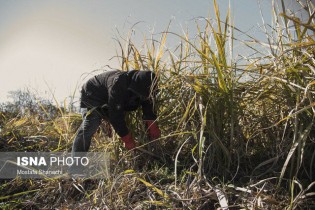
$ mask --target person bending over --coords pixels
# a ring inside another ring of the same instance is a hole
[[[90,79],[82,86],[80,103],[83,119],[82,123],[78,130],[72,146],[72,156],[75,156],[75,153],[84,152],[88,152],[91,142],[91,138],[101,124],[101,120],[103,119],[110,123],[123,142],[126,148],[130,150],[136,147],[135,142],[125,122],[125,112],[134,111],[141,107],[143,114],[143,121],[148,129],[149,138],[152,140],[156,139],[160,137],[160,130],[156,121],[157,116],[154,111],[154,104],[157,87],[157,79],[155,74],[150,71],[144,71],[134,70],[126,72],[117,70],[113,71],[108,71],[95,76]]]

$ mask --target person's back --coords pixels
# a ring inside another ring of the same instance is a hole
[[[109,71],[96,75],[91,78],[82,86],[81,93],[81,100],[80,107],[83,108],[90,108],[103,105],[103,104],[107,103],[108,97],[108,87],[112,84],[114,83],[114,79],[118,76],[126,73],[118,70],[112,70],[114,71]]]

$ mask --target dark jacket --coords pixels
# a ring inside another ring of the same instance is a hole
[[[143,120],[156,120],[156,115],[154,111],[152,96],[153,98],[155,96],[156,84],[155,73],[148,71],[142,71],[134,70],[127,72],[115,70],[117,71],[109,71],[95,76],[87,81],[83,86],[81,92],[81,107],[91,109],[95,107],[103,107],[107,119],[112,125],[120,137],[127,135],[129,131],[126,125],[125,118],[125,111],[133,111],[141,106],[143,113]]]

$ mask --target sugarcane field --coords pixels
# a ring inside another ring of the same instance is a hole
[[[55,76],[60,81],[73,82],[76,86],[71,86],[72,95],[60,101],[52,89],[45,98],[32,88],[19,88],[8,92],[8,101],[0,99],[0,209],[94,209],[117,210],[168,209],[172,210],[251,209],[315,209],[315,3],[310,0],[293,0],[253,1],[260,12],[245,11],[249,13],[240,21],[236,13],[241,13],[242,1],[181,1],[168,2],[116,1],[124,5],[102,1],[44,2],[28,0],[12,2],[0,0],[0,29],[9,30],[13,41],[1,35],[0,61],[17,69],[20,63],[34,68],[42,63],[50,70],[40,72],[48,78],[57,68],[58,60],[41,60],[41,53],[37,52],[32,55],[38,62],[27,61],[20,57],[20,61],[4,55],[14,51],[14,37],[18,37],[18,27],[10,30],[9,13],[15,8],[20,8],[16,14],[19,21],[36,23],[29,33],[21,34],[24,40],[39,32],[40,25],[51,23],[67,31],[63,33],[54,32],[52,27],[45,32],[52,37],[88,37],[86,42],[73,38],[65,42],[73,54],[59,54],[59,63],[65,64]],[[103,13],[118,13],[112,9],[118,7],[122,9],[121,25],[113,26],[110,32],[104,32],[115,46],[109,62],[116,62],[117,66],[103,62],[101,68],[85,68],[84,73],[73,76],[64,60],[82,61],[75,56],[81,55],[89,59],[95,57],[92,51],[100,51],[109,43],[96,37],[102,27],[92,19],[97,18],[99,22],[114,21],[110,19],[101,19]],[[257,32],[242,29],[250,20],[249,15],[260,20],[254,27]],[[77,31],[62,21],[66,16],[58,15],[65,12],[77,26]],[[28,45],[20,40],[16,44],[16,53],[25,53]],[[194,18],[186,19],[188,25],[178,24],[178,17],[190,12]],[[90,24],[76,22],[75,10],[82,16],[87,12],[86,19]],[[9,70],[1,69],[2,85],[11,85],[6,80]],[[64,44],[51,43],[52,54],[58,54],[58,47]],[[138,7],[132,4],[142,4],[143,15],[136,12]],[[32,10],[34,14],[27,19],[22,14]],[[89,49],[89,42],[95,42],[97,48]],[[46,43],[43,37],[38,43],[38,48]],[[33,9],[48,4],[46,10]],[[174,11],[174,17],[167,16],[169,11]],[[264,15],[264,8],[268,8],[268,15]],[[152,4],[165,6],[144,7]],[[149,15],[156,18],[150,23]],[[151,29],[145,24],[154,24]]]

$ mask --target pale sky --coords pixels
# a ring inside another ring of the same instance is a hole
[[[77,84],[82,84],[82,75],[109,64],[114,68],[118,67],[116,60],[109,61],[115,54],[117,46],[113,38],[117,35],[116,28],[123,34],[127,32],[133,24],[139,21],[145,21],[136,27],[135,38],[141,40],[144,32],[149,35],[153,28],[156,33],[161,32],[166,28],[170,20],[172,20],[171,31],[180,32],[181,27],[188,27],[191,31],[195,30],[193,18],[202,16],[207,17],[212,10],[213,0],[88,0],[4,0],[0,0],[0,103],[6,99],[8,91],[27,87],[42,93],[46,92],[51,95],[47,89],[51,88],[57,98],[61,101],[74,92]],[[258,33],[258,27],[261,23],[261,18],[256,0],[231,0],[231,8],[235,26],[251,34]],[[270,21],[271,0],[260,0],[266,20]],[[220,6],[221,14],[225,16],[228,5],[228,0],[217,0]]]

